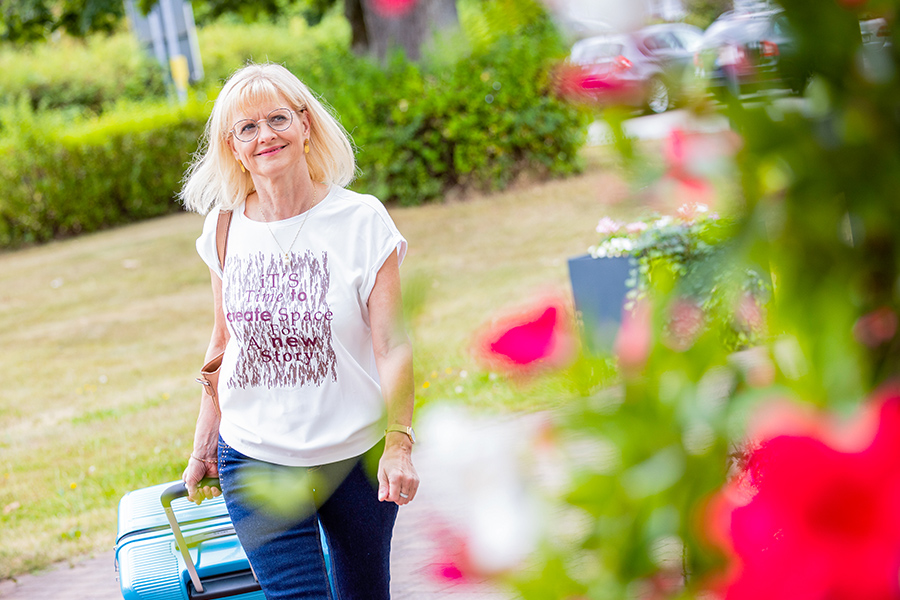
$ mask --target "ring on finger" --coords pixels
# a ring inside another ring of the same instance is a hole
[[[405,493],[401,492],[400,492],[399,496],[402,498],[407,499],[409,498],[409,495]]]

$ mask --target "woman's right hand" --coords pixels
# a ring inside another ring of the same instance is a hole
[[[213,498],[218,496],[222,493],[219,488],[214,486],[197,487],[204,478],[218,479],[218,469],[216,463],[203,461],[193,456],[191,456],[185,469],[182,475],[182,479],[188,492],[188,499],[198,505],[204,500]],[[208,459],[212,461],[215,459]]]

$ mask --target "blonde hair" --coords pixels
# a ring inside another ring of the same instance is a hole
[[[249,63],[229,77],[215,102],[198,149],[185,175],[184,184],[179,196],[188,210],[204,214],[215,208],[230,210],[239,205],[254,188],[250,175],[243,172],[226,142],[236,113],[252,109],[260,104],[280,97],[285,99],[295,111],[306,109],[310,123],[310,152],[306,156],[311,180],[345,186],[353,180],[356,170],[354,151],[349,135],[332,114],[298,78],[281,65]]]

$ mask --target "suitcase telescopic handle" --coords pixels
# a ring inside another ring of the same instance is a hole
[[[160,499],[178,547],[187,567],[190,578],[197,593],[203,593],[204,589],[193,561],[190,555],[187,545],[171,504],[175,499],[188,496],[188,492],[184,483],[180,481],[165,489],[161,495]],[[199,487],[211,486],[221,489],[218,479],[206,478],[200,481]]]
[[[173,484],[162,492],[160,500],[164,508],[170,506],[172,501],[179,498],[186,497],[188,493],[184,482],[178,482]],[[218,478],[203,478],[197,487],[203,487],[207,486],[221,488]]]

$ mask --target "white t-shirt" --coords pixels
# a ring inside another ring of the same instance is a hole
[[[333,186],[310,213],[267,224],[246,218],[243,203],[235,209],[229,232],[223,282],[223,307],[230,335],[220,373],[218,392],[221,411],[220,436],[239,452],[260,460],[290,466],[311,466],[334,462],[363,454],[382,438],[387,415],[375,363],[367,303],[379,269],[394,250],[402,263],[408,245],[378,199]],[[221,277],[215,239],[218,210],[208,214],[196,247],[204,262]],[[296,234],[287,268],[275,236],[283,249],[289,249]]]

